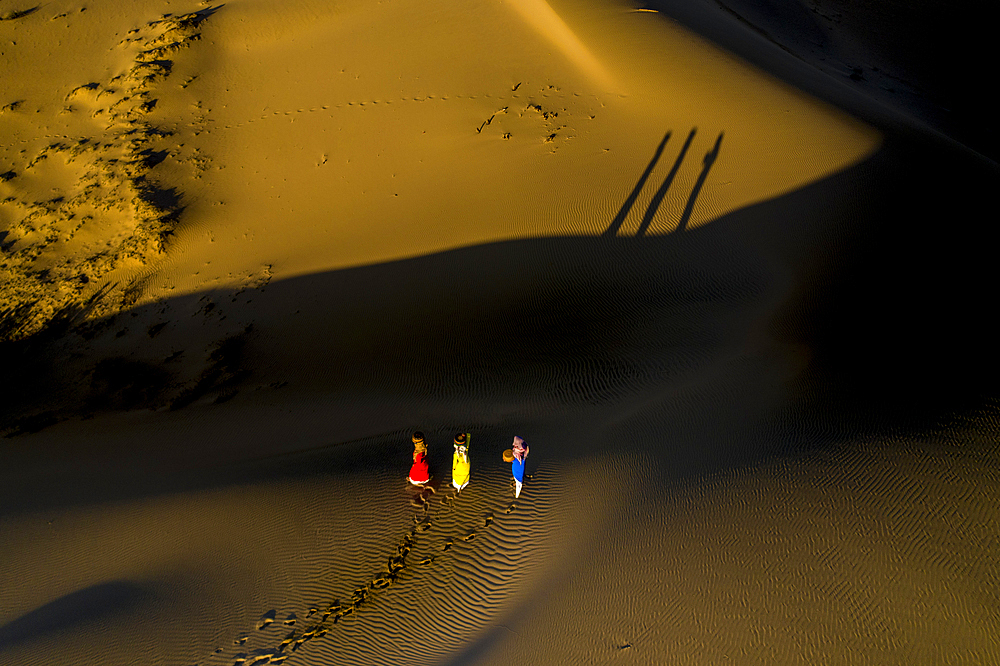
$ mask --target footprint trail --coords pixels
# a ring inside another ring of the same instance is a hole
[[[443,523],[443,519],[462,508],[462,495],[450,489],[440,493],[432,486],[426,486],[413,494],[409,503],[415,508],[412,525],[398,541],[394,550],[385,560],[383,568],[363,584],[355,587],[349,599],[334,598],[330,601],[310,606],[301,622],[293,612],[283,621],[278,620],[278,612],[275,608],[264,612],[256,623],[256,636],[242,634],[233,641],[236,651],[227,657],[225,649],[218,649],[203,664],[231,664],[235,666],[259,666],[282,663],[308,643],[327,636],[346,618],[364,611],[376,598],[388,593],[402,578],[420,576],[420,570],[439,562],[442,557],[458,557],[459,553],[454,550],[456,543],[471,543],[484,530],[492,529],[497,523],[497,516],[511,515],[517,503],[489,508],[485,513],[479,511],[472,528],[466,518],[451,528],[453,533],[447,536],[435,533],[435,528]],[[280,639],[252,640],[261,635],[272,635],[274,625],[287,630]],[[263,647],[249,648],[248,644],[265,642]],[[418,548],[423,552],[418,558],[413,555]]]

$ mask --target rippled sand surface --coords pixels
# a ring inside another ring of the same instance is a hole
[[[36,7],[0,2],[0,349],[5,357],[0,420],[0,662],[26,664],[188,664],[833,663],[991,663],[999,661],[997,356],[992,331],[994,232],[984,219],[998,175],[991,135],[975,106],[907,45],[952,9],[930,3],[902,19],[866,3],[507,0],[503,2],[144,2],[88,5],[60,0]],[[471,484],[458,494],[450,484],[451,439],[456,432],[471,432]],[[432,480],[426,489],[407,484],[413,429],[425,432]],[[516,434],[530,445],[524,489],[518,499],[502,456]],[[956,83],[982,66],[956,51],[945,62],[968,64]]]

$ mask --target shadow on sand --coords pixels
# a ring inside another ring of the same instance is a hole
[[[697,133],[697,128],[692,128],[687,137],[672,167],[657,190],[652,196],[635,235],[640,238],[646,234],[661,204],[672,184]],[[603,233],[602,237],[616,237],[659,160],[672,133],[668,131],[654,152],[653,156],[631,192],[607,228]],[[703,158],[703,168],[690,194],[675,231],[684,231],[690,219],[697,198],[712,166],[717,158],[724,133],[720,133],[713,147]]]
[[[128,613],[152,598],[150,590],[137,584],[126,581],[113,581],[92,586],[66,595],[48,603],[0,627],[0,653],[24,643],[46,635],[75,628],[81,625],[101,620],[119,613]]]
[[[994,226],[976,221],[998,173],[931,140],[891,139],[867,161],[787,195],[737,211],[682,234],[620,238],[609,234],[624,219],[668,142],[669,132],[604,236],[515,240],[274,282],[251,296],[219,291],[184,296],[134,310],[51,342],[42,336],[1,350],[16,382],[5,384],[3,417],[11,434],[24,419],[41,418],[41,425],[99,410],[94,405],[136,409],[170,407],[210,411],[211,405],[293,383],[297,395],[323,396],[350,409],[347,400],[391,401],[410,410],[379,431],[445,425],[427,404],[447,405],[453,421],[495,428],[548,419],[574,432],[572,445],[549,454],[574,458],[616,442],[688,442],[684,447],[660,443],[650,452],[672,476],[700,473],[843,438],[932,427],[940,416],[969,406],[997,388],[997,353],[989,320],[995,295]],[[159,474],[106,478],[39,479],[11,472],[3,476],[0,504],[13,511],[22,506],[161,492],[182,482]],[[229,356],[196,341],[210,316],[245,323]],[[169,360],[178,355],[206,358],[201,379],[181,385]],[[685,209],[685,223],[723,141],[719,134]],[[59,490],[40,500],[30,490],[41,483]],[[668,189],[680,158],[659,188]],[[199,484],[225,483],[218,473]],[[287,473],[309,473],[315,466],[304,465]],[[780,405],[760,397],[781,393]],[[174,354],[154,356],[167,345]]]

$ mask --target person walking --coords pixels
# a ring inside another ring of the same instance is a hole
[[[430,478],[428,464],[426,460],[427,449],[424,440],[423,432],[413,432],[412,439],[414,447],[413,456],[413,462],[409,473],[408,480],[412,485],[422,486],[429,482]]]
[[[512,456],[511,465],[512,463],[512,473],[515,483],[515,498],[518,498],[521,491],[524,478],[525,464],[525,460],[528,454],[528,447],[520,436],[514,436],[511,452]]]
[[[460,433],[455,436],[452,473],[452,484],[459,492],[469,484],[470,476],[469,443],[471,439],[471,433]]]

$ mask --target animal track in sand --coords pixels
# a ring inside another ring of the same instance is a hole
[[[238,129],[257,122],[270,120],[284,116],[293,122],[296,115],[305,113],[326,115],[333,119],[337,110],[366,109],[379,106],[433,102],[446,102],[460,100],[494,99],[503,103],[477,126],[470,127],[478,134],[484,134],[486,129],[492,126],[500,127],[499,137],[506,140],[516,137],[532,138],[540,143],[552,144],[559,139],[573,139],[576,131],[568,124],[559,120],[560,116],[564,119],[573,117],[565,101],[571,97],[582,97],[578,94],[569,95],[562,92],[561,88],[553,85],[542,86],[534,92],[527,92],[519,82],[508,92],[497,94],[492,93],[441,95],[404,95],[400,97],[341,101],[308,108],[284,109],[264,109],[261,115],[249,118],[244,121],[225,125],[224,129]],[[586,117],[592,120],[596,118],[594,110],[584,111]],[[329,156],[324,155],[319,164],[325,164]],[[599,100],[598,95],[589,95],[595,103]],[[551,147],[553,152],[557,149],[557,145]]]

